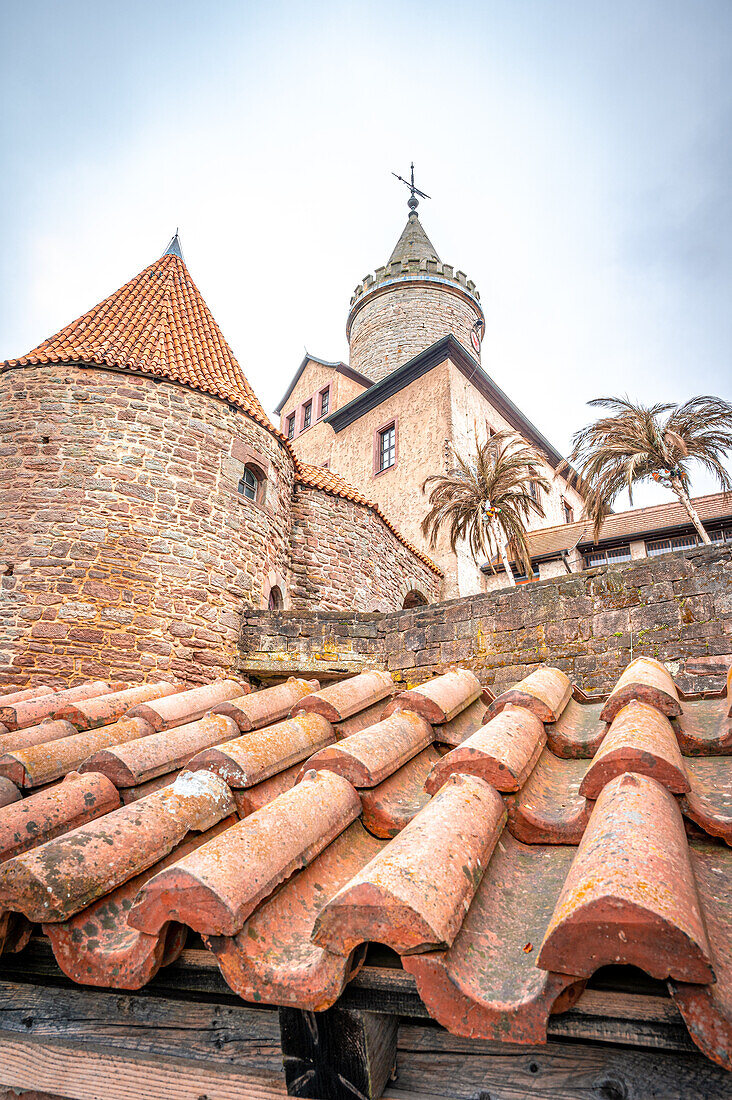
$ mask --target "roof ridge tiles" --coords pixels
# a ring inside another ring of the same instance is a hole
[[[672,676],[661,662],[649,657],[642,656],[634,659],[624,670],[608,698],[601,712],[601,719],[611,723],[619,711],[631,700],[639,700],[657,708],[660,712],[668,717],[678,717],[682,712],[677,689]]]
[[[395,772],[433,742],[432,725],[417,713],[398,710],[385,719],[320,750],[303,765],[304,769],[328,770],[344,776],[356,787],[373,788]]]
[[[287,717],[292,707],[301,699],[320,688],[319,680],[291,677],[284,683],[262,689],[238,698],[221,703],[213,707],[213,713],[227,715],[237,723],[239,730],[243,733],[265,726]]]
[[[477,731],[448,753],[435,765],[426,782],[426,790],[432,794],[439,790],[453,773],[470,774],[479,777],[499,791],[513,792],[520,789],[538,760],[546,743],[544,724],[530,710],[509,704]]]
[[[80,731],[105,725],[124,716],[132,706],[184,691],[184,684],[160,681],[130,687],[120,691],[73,702],[67,702],[51,711],[51,718],[69,721]]]
[[[384,716],[398,709],[411,710],[419,714],[433,725],[443,724],[451,720],[472,703],[479,699],[483,689],[476,675],[468,669],[457,667],[397,695],[388,706]]]
[[[308,695],[298,701],[290,711],[292,717],[305,713],[318,713],[332,723],[339,722],[385,698],[393,689],[393,680],[389,673],[381,671],[371,670],[332,684]]]
[[[649,775],[675,794],[686,794],[690,789],[690,783],[674,731],[668,718],[652,705],[632,698],[615,716],[582,782],[580,794],[595,799],[607,782],[624,772]]]
[[[507,691],[503,692],[488,706],[487,718],[495,717],[507,705],[512,704],[529,710],[543,723],[555,723],[560,717],[572,695],[572,684],[568,676],[558,668],[542,665]]]
[[[502,830],[506,815],[502,800],[493,788],[474,776],[454,775],[414,818],[380,853],[324,906],[315,924],[312,941],[336,954],[350,954],[361,942],[381,942],[404,955],[448,946],[454,939]]]
[[[319,750],[335,740],[333,725],[321,715],[313,712],[307,712],[230,740],[226,745],[203,750],[190,761],[189,768],[210,770],[225,780],[232,789],[252,787],[307,759]]]
[[[154,877],[142,888],[129,915],[129,924],[142,931],[156,933],[168,920],[176,920],[202,933],[213,935],[235,935],[259,903],[296,870],[310,862],[360,814],[360,802],[354,787],[341,777],[329,772],[310,772],[300,783],[184,859]]]
[[[360,790],[363,824],[373,836],[383,839],[392,839],[404,828],[429,801],[430,796],[424,788],[425,781],[431,769],[441,756],[434,745],[429,745],[376,786]]]
[[[37,724],[52,714],[54,710],[65,704],[92,698],[124,689],[127,685],[122,683],[112,684],[102,680],[89,682],[44,696],[29,698],[0,708],[0,722],[10,730],[22,729]]]
[[[546,932],[537,963],[542,968],[587,978],[603,964],[633,964],[654,977],[705,983],[715,981],[711,957],[681,814],[674,796],[653,778],[626,772],[610,781],[600,792]]]
[[[209,683],[175,693],[166,697],[137,704],[127,711],[126,716],[144,718],[156,732],[200,719],[216,704],[248,694],[248,683],[233,679],[220,679]]]

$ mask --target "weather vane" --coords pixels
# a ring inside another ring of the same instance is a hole
[[[411,180],[407,180],[397,174],[392,172],[395,177],[409,187],[411,193],[408,201],[408,205],[411,212],[415,212],[418,205],[417,195],[427,200],[431,197],[416,187],[414,181],[414,164],[412,161],[411,166]]]

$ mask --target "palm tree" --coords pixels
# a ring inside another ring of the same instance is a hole
[[[649,407],[633,403],[627,398],[600,398],[590,401],[588,405],[610,410],[610,415],[601,418],[577,432],[573,438],[573,449],[567,461],[573,469],[571,477],[585,495],[584,513],[594,524],[593,536],[596,543],[603,522],[620,492],[627,488],[631,506],[634,486],[650,478],[671,490],[681,502],[703,543],[711,542],[690,499],[688,465],[695,460],[715,476],[724,492],[732,490],[732,479],[722,463],[723,454],[732,450],[732,405],[719,397],[698,396],[682,404],[659,403]]]
[[[466,540],[476,564],[480,553],[487,556],[495,573],[494,560],[499,554],[511,585],[515,584],[506,546],[530,575],[531,561],[526,539],[526,523],[532,514],[544,515],[538,491],[550,492],[550,485],[542,473],[543,461],[513,432],[503,430],[491,436],[486,425],[486,440],[477,446],[476,461],[468,461],[456,452],[456,467],[446,474],[435,474],[427,477],[422,487],[423,492],[431,485],[429,496],[431,507],[422,524],[422,531],[434,549],[441,526],[448,524],[450,546],[453,554],[459,541]]]

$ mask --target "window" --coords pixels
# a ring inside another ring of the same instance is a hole
[[[379,473],[395,465],[396,457],[396,426],[393,424],[378,432],[379,442],[378,467]]]
[[[250,466],[246,466],[238,485],[239,492],[247,499],[255,502],[258,500],[261,483],[261,478]]]
[[[562,501],[562,505],[564,517],[564,521],[567,523],[571,523],[574,522],[574,511],[564,498]]]
[[[294,438],[295,432],[295,414],[294,412],[288,416],[286,420],[287,432],[287,437],[290,441]]]
[[[692,548],[698,545],[700,541],[696,533],[673,537],[665,539],[646,541],[646,552],[648,556],[656,556],[676,550],[683,549]]]
[[[631,560],[630,548],[627,544],[616,548],[593,550],[583,555],[585,568],[617,562],[625,562]]]
[[[281,590],[278,586],[274,585],[270,590],[268,598],[268,609],[272,611],[284,608],[283,607],[283,598]]]
[[[537,504],[540,502],[539,487],[536,481],[530,479],[528,487],[528,490],[531,497]]]
[[[323,417],[327,415],[329,410],[329,391],[330,387],[329,386],[322,390],[319,396],[319,417]]]
[[[303,412],[302,427],[304,431],[311,426],[312,420],[312,400],[306,403],[303,407]]]
[[[412,589],[406,596],[403,603],[403,609],[409,609],[423,606],[427,606],[428,602],[423,593],[418,590]]]

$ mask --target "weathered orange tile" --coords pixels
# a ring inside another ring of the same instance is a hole
[[[727,757],[709,757],[705,759],[689,759],[684,761],[691,788],[679,801],[683,814],[696,823],[709,835],[721,838],[728,844],[732,845],[732,761]]]
[[[397,695],[384,712],[386,717],[397,709],[412,710],[434,725],[445,723],[456,717],[461,711],[480,698],[483,689],[476,675],[468,669],[457,668]]]
[[[581,794],[589,798],[596,798],[609,780],[625,772],[649,775],[678,795],[689,791],[689,781],[674,732],[669,721],[658,709],[646,703],[632,700],[617,713],[582,782]]]
[[[558,720],[572,695],[572,685],[565,673],[558,669],[546,666],[541,666],[510,689],[502,693],[489,705],[486,719],[496,716],[508,705],[520,706],[530,711],[542,722],[551,723]]]
[[[625,773],[610,781],[600,793],[551,920],[537,963],[544,969],[588,978],[600,965],[623,964],[636,965],[654,977],[706,983],[715,979],[680,810],[674,798],[666,788],[647,776]]]
[[[456,747],[483,726],[488,720],[486,716],[487,706],[482,697],[470,704],[449,721],[434,727],[434,739],[442,744]]]
[[[219,775],[233,788],[251,787],[304,760],[334,740],[333,728],[329,721],[317,713],[306,713],[239,737],[220,747],[208,749],[196,755],[190,762],[191,769],[207,769]]]
[[[76,734],[78,729],[69,722],[47,719],[37,725],[20,730],[0,734],[0,755],[39,744],[43,744]]]
[[[632,661],[623,672],[603,708],[600,718],[606,722],[611,722],[622,708],[634,699],[657,708],[660,712],[668,717],[678,717],[682,712],[677,690],[671,675],[660,662],[648,657],[640,657]]]
[[[157,873],[199,847],[235,823],[236,817],[231,815],[203,833],[188,836],[164,858],[66,921],[43,924],[43,931],[49,940],[59,967],[71,980],[85,985],[117,989],[139,989],[149,981],[160,968],[176,960],[185,946],[188,929],[172,921],[154,935],[138,931],[128,924],[127,917],[136,896],[143,885]]]
[[[21,689],[9,690],[4,690],[2,695],[0,695],[0,707],[10,706],[16,703],[45,696],[54,694],[55,690],[52,686],[46,685],[36,685],[38,686]]]
[[[400,833],[324,907],[314,926],[313,939],[316,944],[337,954],[349,955],[363,941],[381,942],[404,954],[449,946],[458,931],[505,821],[505,811],[501,798],[492,788],[476,777],[455,775]]]
[[[404,968],[416,977],[419,993],[433,1018],[455,1035],[516,1043],[546,1043],[546,1025],[551,1011],[565,1011],[579,995],[585,983],[573,977],[539,970],[536,965],[536,947],[541,941],[572,860],[573,850],[546,846],[526,846],[504,833],[499,841],[451,949],[406,956],[403,961]]]
[[[307,774],[303,781],[192,854],[156,876],[143,887],[129,915],[129,923],[142,931],[155,934],[167,920],[176,920],[202,933],[217,935],[235,935],[259,903],[296,870],[306,865],[360,814],[360,802],[354,788],[341,777],[329,772]]]
[[[337,740],[341,740],[353,734],[361,731],[379,722],[386,716],[384,698],[341,721],[334,724],[335,735]]]
[[[89,756],[103,747],[118,744],[151,734],[151,726],[142,718],[125,718],[106,727],[77,733],[49,743],[39,744],[5,753],[0,759],[0,775],[4,775],[23,787],[35,788],[46,784],[80,767]]]
[[[131,805],[122,807],[7,861],[0,868],[0,909],[23,913],[32,922],[55,922],[67,919],[159,860],[181,841],[189,830],[204,831],[235,811],[230,791],[218,777],[205,773],[180,776],[174,784]]]
[[[410,711],[398,711],[377,724],[320,750],[305,763],[304,769],[328,770],[336,772],[350,781],[355,787],[373,787],[385,779],[432,742],[432,727],[425,719]]]
[[[597,702],[585,702],[570,698],[557,721],[546,725],[548,744],[554,754],[565,759],[592,758],[605,737],[609,725],[600,719],[600,713],[604,704]]]
[[[685,701],[683,712],[674,724],[680,747],[685,756],[724,755],[732,754],[732,718],[730,714],[730,700],[728,695],[722,698]]]
[[[204,936],[204,941],[215,955],[223,976],[232,989],[246,1000],[295,1007],[312,1011],[322,1011],[333,1005],[361,960],[360,952],[350,956],[336,955],[310,942],[313,926],[323,904],[380,851],[384,844],[369,836],[357,820],[320,853],[310,865],[293,876],[282,888],[261,904],[235,937]]]
[[[12,805],[22,798],[22,794],[18,787],[9,779],[4,777],[0,777],[0,808]]]
[[[505,799],[508,810],[508,829],[516,839],[526,844],[557,845],[578,845],[585,830],[594,804],[579,793],[581,783],[589,765],[587,760],[557,758],[547,746],[519,792]]]
[[[714,972],[717,980],[712,984],[693,984],[675,980],[669,981],[669,989],[681,1013],[692,1039],[706,1056],[727,1070],[732,1071],[732,852],[717,845],[693,842],[690,847],[693,870],[702,904],[705,922],[712,948]]]
[[[105,777],[98,775],[81,776],[73,772],[64,782],[0,809],[0,863],[120,807],[120,800],[116,789]]]
[[[30,698],[7,706],[0,706],[0,722],[10,730],[20,729],[35,725],[51,715],[56,708],[65,704],[92,698],[106,694],[126,686],[122,684],[109,684],[103,681],[95,681],[82,684],[73,688],[43,696]]]
[[[436,793],[451,775],[457,773],[476,775],[500,791],[515,791],[520,788],[539,758],[546,742],[546,736],[543,723],[530,711],[520,706],[508,705],[460,745],[441,758],[428,777],[426,788],[429,793]]]
[[[231,788],[239,816],[243,818],[269,804],[274,798],[295,786],[301,775],[301,765],[298,763],[248,788]]]
[[[174,783],[177,778],[185,769],[181,769],[167,774],[164,774],[135,786],[118,788],[118,792],[123,804],[127,805],[161,789]]]
[[[79,770],[83,772],[100,772],[105,775],[118,787],[132,787],[181,768],[204,749],[232,740],[239,736],[239,728],[233,719],[222,714],[208,714],[198,721],[147,735],[128,742],[97,751],[87,758]]]
[[[200,719],[216,705],[225,701],[240,697],[247,692],[248,685],[240,681],[229,679],[216,681],[210,684],[179,692],[153,702],[141,703],[131,707],[127,713],[127,717],[140,717],[149,723],[153,731],[157,732]]]
[[[234,720],[242,733],[266,726],[286,717],[294,705],[301,699],[319,689],[319,681],[291,677],[284,683],[260,690],[216,705],[213,709],[213,713],[226,715]]]
[[[333,723],[341,722],[359,711],[371,706],[391,693],[394,685],[391,677],[387,672],[369,671],[333,684],[302,699],[294,705],[290,713],[294,716],[305,713],[318,713]]]
[[[64,703],[53,709],[50,717],[70,722],[79,730],[86,730],[109,724],[124,716],[130,708],[138,704],[171,695],[182,690],[182,685],[164,682],[134,686],[118,692],[113,692],[90,699]]]
[[[363,823],[371,834],[379,838],[390,839],[397,835],[429,801],[430,796],[423,787],[429,773],[441,756],[431,744],[376,786],[360,790]]]

